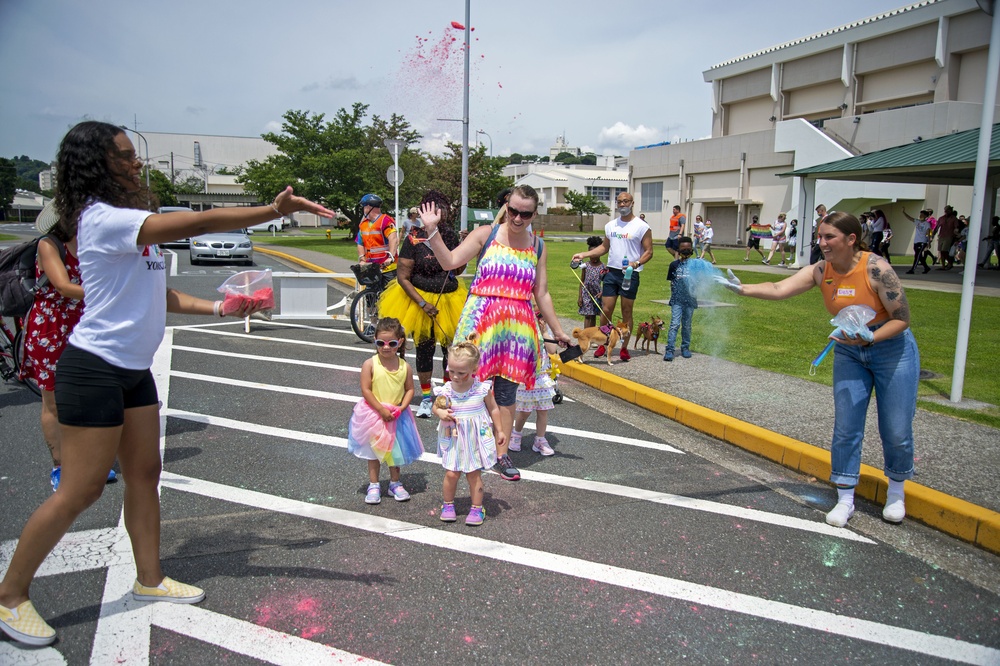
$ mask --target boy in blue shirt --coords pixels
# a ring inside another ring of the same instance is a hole
[[[689,263],[693,254],[693,243],[690,237],[685,236],[679,239],[678,250],[678,258],[669,265],[667,279],[671,285],[671,295],[669,303],[671,307],[671,319],[664,357],[664,361],[673,361],[675,346],[678,329],[681,329],[682,340],[681,345],[681,356],[689,359],[692,355],[689,349],[690,345],[692,318],[697,305],[692,277],[689,268]]]

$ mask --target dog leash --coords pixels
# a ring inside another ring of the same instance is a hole
[[[583,289],[583,290],[590,298],[593,302],[597,308],[599,312],[603,314],[603,308],[601,304],[597,302],[597,301],[587,288],[580,277],[576,272],[576,270],[571,267],[571,271],[578,281]]]

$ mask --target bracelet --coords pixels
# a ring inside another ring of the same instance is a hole
[[[429,234],[425,240],[425,242],[428,242],[435,236],[440,232],[436,226],[435,229]]]
[[[283,217],[283,215],[274,202],[270,202],[270,207],[276,212],[279,217]]]
[[[224,317],[221,310],[222,306],[222,301],[215,301],[213,305],[213,309],[214,315],[220,317]]]

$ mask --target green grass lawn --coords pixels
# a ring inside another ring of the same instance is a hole
[[[20,240],[20,237],[15,235],[0,233],[0,241],[11,241]]]
[[[735,305],[735,307],[701,307],[695,314],[691,349],[735,362],[830,385],[832,381],[832,358],[828,357],[813,377],[808,376],[811,361],[823,348],[832,329],[829,316],[817,293],[811,292],[786,301],[771,302],[739,297],[723,289],[712,290],[709,299]],[[995,361],[991,349],[1000,349],[1000,298],[975,297],[962,397],[995,405],[991,409],[971,412],[920,400],[920,407],[1000,428],[1000,383],[996,379]],[[907,293],[912,315],[911,325],[921,354],[921,366],[940,377],[921,381],[919,397],[950,395],[960,295],[912,289]],[[583,321],[576,307],[579,285],[569,266],[571,255],[587,248],[583,242],[548,242],[549,289],[559,316]],[[669,306],[652,301],[670,298],[665,276],[671,259],[658,240],[654,245],[654,259],[644,267],[634,317],[636,324],[657,315],[669,322]],[[317,230],[316,236],[273,238],[273,244],[315,250],[350,259],[358,256],[355,247],[342,230],[334,230],[332,240],[325,239],[325,230]],[[741,265],[744,249],[714,249],[719,264]],[[771,275],[735,270],[742,281],[750,283],[772,280]]]

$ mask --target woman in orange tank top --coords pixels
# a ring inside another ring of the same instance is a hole
[[[731,272],[728,280],[719,278],[725,286],[742,295],[768,300],[782,300],[819,287],[828,311],[834,315],[847,305],[869,305],[877,313],[866,331],[854,338],[836,338],[833,377],[835,421],[831,447],[831,481],[837,486],[838,503],[826,516],[826,522],[841,528],[854,513],[854,489],[860,477],[861,451],[868,405],[874,389],[888,486],[887,499],[882,515],[887,522],[898,523],[905,517],[904,481],[913,477],[913,442],[912,423],[915,416],[920,360],[915,340],[909,328],[909,306],[898,276],[884,259],[867,251],[861,239],[862,225],[853,215],[834,212],[823,217],[818,228],[818,243],[824,258],[780,282],[743,285]]]

